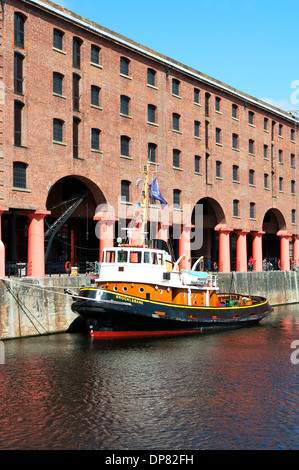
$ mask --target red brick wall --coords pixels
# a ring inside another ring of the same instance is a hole
[[[261,230],[264,216],[269,208],[277,208],[284,216],[289,234],[297,231],[291,222],[291,210],[296,208],[296,196],[291,194],[291,182],[297,170],[290,166],[290,153],[297,154],[296,144],[290,140],[290,131],[295,125],[288,119],[254,105],[243,99],[182,73],[174,66],[166,73],[166,65],[97,35],[22,1],[12,0],[6,5],[4,49],[6,98],[5,119],[5,196],[3,204],[12,208],[45,209],[49,188],[66,175],[74,175],[93,182],[102,192],[108,203],[116,207],[122,179],[131,181],[131,201],[137,203],[140,191],[135,185],[140,169],[147,161],[147,146],[150,141],[158,145],[159,186],[164,198],[171,204],[173,189],[181,189],[181,203],[193,205],[203,197],[213,198],[223,209],[228,227],[234,229]],[[24,97],[14,96],[13,77],[13,51],[19,49],[14,47],[13,24],[13,11],[22,11],[27,17],[25,28],[25,50],[20,50],[24,55]],[[23,126],[24,149],[13,146],[13,99],[22,99],[25,104]],[[27,185],[29,192],[12,190],[12,161],[22,161],[28,164]],[[72,112],[72,72],[80,73],[81,113]],[[79,159],[74,159],[72,153],[72,122],[74,114],[81,118]],[[72,67],[72,41],[74,35],[82,39],[81,71]],[[52,118],[64,119],[64,146],[53,143]],[[52,71],[64,74],[64,98],[52,95]],[[90,151],[90,130],[93,126],[101,130],[101,153]],[[53,27],[64,30],[64,54],[53,50]],[[90,106],[90,87],[93,83],[101,88],[101,110]],[[98,44],[101,48],[101,69],[90,64],[90,44]],[[120,135],[130,136],[130,159],[120,158]],[[130,118],[120,116],[120,98],[122,94],[130,96]],[[147,104],[154,104],[157,108],[157,127],[147,123]],[[130,59],[130,79],[120,75],[120,57],[123,55]],[[147,67],[157,70],[157,88],[147,86]],[[173,169],[172,152],[174,148],[181,150],[181,170]],[[274,168],[271,167],[271,121],[276,121],[274,143]],[[174,112],[180,114],[180,133],[172,132],[172,116]],[[180,79],[180,98],[172,95],[172,78]],[[233,199],[240,199],[240,218],[233,218]],[[205,120],[209,120],[210,136],[209,150],[205,148]],[[194,155],[201,155],[201,174],[194,173]],[[194,120],[201,122],[201,139],[194,138]],[[249,220],[249,202],[256,203],[256,220]],[[239,151],[232,150],[232,133],[239,134]],[[205,92],[210,93],[210,116],[205,116]],[[234,164],[239,166],[239,183],[233,183],[232,168]],[[222,179],[216,179],[216,160],[222,161]],[[206,184],[205,152],[210,154],[208,164],[210,184]],[[255,155],[248,155],[248,139],[255,140]],[[194,104],[194,87],[200,88],[200,106]],[[255,112],[254,128],[248,124],[248,110]],[[221,128],[221,146],[215,143],[215,128]],[[232,103],[238,104],[238,121],[232,118]],[[249,186],[249,171],[255,169],[255,186]],[[215,96],[221,97],[221,113],[215,111]],[[278,192],[278,180],[281,175],[284,180],[284,192]],[[264,190],[264,173],[269,173],[269,190]],[[263,145],[268,144],[269,160],[264,160]],[[269,118],[269,132],[264,132],[264,116]],[[278,164],[278,149],[283,150],[283,165]],[[283,124],[283,138],[278,137],[278,124]],[[274,184],[272,189],[271,176],[274,170]],[[99,197],[95,204],[103,202]]]

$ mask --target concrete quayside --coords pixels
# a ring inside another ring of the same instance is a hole
[[[65,293],[65,289],[69,289],[75,293],[79,292],[80,287],[90,285],[92,281],[90,276],[71,276],[64,275],[40,278],[24,277],[1,278],[0,287],[0,340],[59,333],[70,331],[77,331],[83,326],[77,315],[71,310],[72,298],[69,294]],[[271,306],[295,303],[299,303],[299,275],[297,271],[269,271],[267,272],[243,272],[218,273],[218,280],[219,290],[223,292],[236,293],[247,295],[260,295],[267,298]]]

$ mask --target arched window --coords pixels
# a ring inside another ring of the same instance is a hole
[[[181,205],[181,191],[177,189],[174,189],[173,192],[173,207],[177,209],[180,209]]]
[[[74,37],[73,40],[73,67],[79,69],[81,68],[81,49],[82,41],[80,38]]]
[[[17,100],[15,100],[14,105],[14,145],[17,146],[21,146],[22,144],[22,112],[24,105],[25,104]]]
[[[100,130],[96,128],[92,128],[91,131],[91,149],[94,150],[100,150]]]
[[[27,164],[26,164],[22,162],[14,162],[13,165],[13,187],[16,188],[20,188],[25,189],[26,187],[26,176]]]
[[[157,153],[157,145],[153,143],[149,143],[148,146],[148,161],[155,163],[156,163]]]
[[[126,180],[122,180],[121,183],[121,202],[130,202],[130,182]]]
[[[18,94],[23,94],[23,64],[24,58],[23,54],[19,53],[20,52],[15,52],[14,55],[14,92]]]
[[[26,18],[23,14],[15,12],[14,17],[14,45],[18,47],[24,48],[25,28],[25,22]]]
[[[121,95],[120,109],[120,113],[124,115],[129,116],[129,110],[130,98],[124,95]]]
[[[179,131],[180,129],[180,115],[176,113],[173,113],[172,118],[172,129],[176,131]]]
[[[152,86],[156,86],[156,71],[150,68],[148,68],[147,71],[147,84]]]
[[[124,156],[130,156],[130,140],[131,140],[128,136],[122,135],[121,138],[121,155]]]
[[[156,123],[156,106],[149,104],[148,107],[148,122],[152,123]]]
[[[120,72],[122,75],[129,76],[129,68],[130,60],[125,57],[121,57],[120,60]]]

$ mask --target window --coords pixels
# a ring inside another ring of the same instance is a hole
[[[81,68],[81,50],[82,40],[78,38],[73,38],[73,67],[79,69]]]
[[[121,183],[121,202],[130,202],[130,182],[125,180],[122,180]]]
[[[150,68],[148,68],[147,71],[147,84],[151,86],[156,86],[156,71]]]
[[[208,93],[205,93],[205,116],[208,117],[209,115],[209,104],[210,96],[212,96]]]
[[[206,149],[209,149],[209,121],[206,120],[205,123],[205,143]]]
[[[272,141],[274,140],[275,132],[275,123],[276,125],[275,121],[272,121],[271,136]]]
[[[220,161],[216,161],[216,178],[221,178],[221,168],[222,162]]]
[[[194,88],[194,103],[199,104],[200,90],[196,88]]]
[[[295,154],[291,154],[290,159],[291,157],[291,167],[294,168],[295,168]]]
[[[149,104],[148,107],[148,122],[152,123],[156,123],[156,106]]]
[[[120,74],[122,75],[129,76],[129,68],[130,60],[128,58],[124,57],[120,57]]]
[[[249,139],[249,154],[254,154],[254,141],[251,139]]]
[[[63,50],[63,38],[64,34],[61,30],[55,29],[53,31],[53,48],[60,50]]]
[[[198,138],[200,137],[200,123],[199,121],[195,121],[194,124],[194,136]]]
[[[181,205],[181,200],[180,202],[181,196],[181,191],[177,189],[174,189],[173,192],[173,208],[176,209],[180,209]]]
[[[250,111],[248,113],[248,122],[250,125],[254,125],[254,112]]]
[[[21,94],[22,96],[23,92],[23,63],[24,57],[22,54],[15,52],[14,55],[14,93]]]
[[[195,155],[194,160],[195,169],[195,173],[200,173],[200,161],[201,157],[197,155]]]
[[[24,44],[25,24],[25,16],[19,13],[15,13],[14,16],[14,45],[18,47],[24,48]]]
[[[264,159],[268,159],[268,146],[266,145],[264,145]]]
[[[295,133],[294,129],[291,129],[291,141],[295,141]]]
[[[16,188],[21,188],[25,189],[26,187],[26,176],[27,164],[20,162],[13,162],[13,187]]]
[[[254,185],[254,183],[255,171],[252,169],[250,169],[249,172],[249,183],[250,185]]]
[[[91,105],[98,107],[100,106],[100,89],[98,86],[92,85],[91,86]]]
[[[295,181],[293,180],[291,180],[291,194],[295,194]]]
[[[172,129],[176,131],[179,131],[180,129],[180,115],[176,113],[173,113],[172,118]]]
[[[238,173],[239,167],[237,165],[233,165],[233,181],[237,182],[239,181],[238,178]]]
[[[296,224],[296,210],[294,209],[292,209],[292,224]]]
[[[237,200],[233,200],[233,216],[235,217],[239,217],[239,201]]]
[[[280,150],[278,152],[278,161],[281,165],[283,162],[283,152],[284,151]]]
[[[255,204],[254,202],[250,202],[250,219],[255,219]]]
[[[120,109],[120,113],[124,115],[129,116],[129,110],[130,98],[124,95],[121,95]]]
[[[279,177],[279,191],[283,191],[283,178],[281,177]]]
[[[180,154],[181,154],[180,150],[176,149],[173,149],[173,167],[178,168],[180,168]]]
[[[281,138],[283,134],[283,125],[281,124],[279,124],[279,130],[278,134]]]
[[[64,94],[63,93],[63,80],[64,76],[61,74],[57,72],[53,72],[53,93],[60,95]]]
[[[19,101],[15,101],[14,104],[14,145],[17,146],[21,146],[22,144],[22,112],[24,105],[25,104]]]
[[[219,97],[215,97],[215,111],[219,112],[222,110],[220,109],[221,103],[221,98]]]
[[[172,94],[178,96],[179,96],[179,92],[180,84],[179,80],[175,79],[172,79]]]
[[[264,130],[267,131],[268,129],[268,118],[264,118]]]
[[[80,79],[81,77],[77,74],[74,73],[73,76],[73,110],[75,111],[79,111],[80,109],[80,98],[79,87]]]
[[[232,117],[236,119],[238,119],[238,106],[236,104],[232,104]]]
[[[232,148],[234,149],[238,149],[238,136],[237,134],[233,134],[232,137]]]
[[[63,126],[64,122],[62,120],[55,118],[53,120],[53,141],[58,142],[63,142]]]
[[[95,45],[91,45],[91,63],[94,64],[99,65],[100,53],[100,49],[99,47]]]
[[[149,161],[154,163],[156,162],[157,154],[157,145],[153,143],[149,143],[148,146],[148,159]]]
[[[269,179],[269,175],[268,174],[264,174],[264,187],[265,189],[269,189],[268,183]]]
[[[130,156],[130,141],[131,139],[127,136],[123,136],[125,135],[121,136],[121,155],[124,156]]]
[[[76,117],[73,117],[73,158],[78,158],[79,156],[79,133],[80,119]]]
[[[91,149],[94,150],[100,150],[100,130],[95,128],[92,128],[91,131]]]
[[[216,128],[216,142],[217,144],[221,144],[221,130],[220,128]]]

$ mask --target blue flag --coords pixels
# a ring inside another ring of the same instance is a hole
[[[159,200],[163,206],[164,205],[167,204],[167,201],[163,198],[159,189],[158,186],[157,178],[155,178],[151,185],[151,194],[152,198]]]

